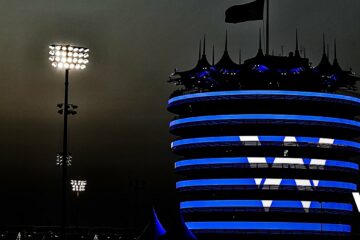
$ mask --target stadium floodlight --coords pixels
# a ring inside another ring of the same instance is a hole
[[[62,231],[62,239],[66,240],[67,211],[67,197],[66,199],[68,188],[67,168],[71,162],[71,156],[68,152],[68,132],[67,128],[68,122],[68,115],[74,115],[78,112],[74,111],[79,107],[68,102],[69,74],[70,70],[84,70],[89,62],[89,50],[88,48],[69,45],[59,44],[49,45],[49,59],[53,67],[61,70],[65,70],[65,88],[64,103],[57,104],[58,109],[59,107],[58,113],[64,115],[63,149],[62,153],[57,156],[57,164],[62,166],[62,171],[62,225],[61,223]],[[66,158],[66,164],[63,164],[63,162]]]
[[[56,156],[56,165],[61,166],[62,166],[63,162],[63,155],[62,153],[58,153]],[[72,162],[72,158],[71,154],[68,154],[67,157],[67,166],[71,166]]]
[[[86,68],[86,66],[89,62],[89,50],[88,48],[72,46],[70,45],[50,45],[49,48],[50,49],[49,54],[49,60],[51,61],[51,65],[56,68],[60,69],[64,69],[68,70],[69,69],[82,70]]]
[[[77,196],[79,196],[80,192],[84,192],[86,189],[87,181],[85,180],[71,180],[70,182],[72,187],[72,191],[75,192],[76,192]]]

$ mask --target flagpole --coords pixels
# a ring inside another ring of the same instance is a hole
[[[266,27],[266,55],[269,55],[269,1],[271,0],[267,0],[267,12],[266,16],[267,14]]]

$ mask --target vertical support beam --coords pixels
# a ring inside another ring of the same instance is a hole
[[[270,50],[269,41],[269,30],[270,32],[269,28],[270,26],[269,19],[270,19],[269,14],[269,7],[270,9],[269,4],[270,0],[267,0],[267,12],[266,16],[267,14],[266,29],[266,55],[269,55],[269,48]]]
[[[62,240],[66,240],[66,236],[67,214],[67,163],[68,151],[67,147],[68,133],[67,129],[68,127],[68,97],[69,75],[69,69],[66,69],[65,74],[65,86],[64,107],[64,119],[63,140],[63,153],[62,174],[62,209],[61,207],[62,213]]]

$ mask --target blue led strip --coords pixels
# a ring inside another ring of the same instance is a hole
[[[319,203],[321,202],[299,201],[289,201],[275,200],[273,201],[265,200],[206,200],[204,201],[188,201],[180,203],[180,209],[195,209],[199,208],[203,209],[210,208],[263,208],[267,207],[272,208],[279,208],[306,209],[317,209],[328,210],[349,211],[353,211],[353,207],[352,204],[340,203],[331,202],[327,202]]]
[[[241,121],[252,120],[275,120],[294,121],[301,122],[299,121],[315,122],[331,124],[338,124],[347,125],[352,127],[356,127],[360,128],[360,122],[355,121],[346,119],[327,117],[312,116],[298,115],[287,115],[265,114],[240,114],[238,115],[221,115],[203,116],[186,118],[175,120],[170,123],[170,127],[174,127],[181,124],[189,124],[205,122],[212,121],[228,121],[237,120]]]
[[[271,165],[276,164],[289,164],[309,166],[321,166],[332,167],[347,168],[355,170],[359,170],[359,164],[344,161],[330,160],[313,159],[305,158],[286,158],[264,157],[235,157],[233,158],[212,158],[192,159],[182,160],[175,163],[175,168],[177,169],[183,167],[194,167],[212,165],[227,165],[242,164],[246,165],[253,164],[267,164]]]
[[[313,223],[282,222],[186,222],[187,227],[191,230],[258,230],[291,231],[312,231],[327,232],[350,233],[351,231],[351,225],[337,224]]]
[[[268,95],[296,97],[312,97],[322,98],[334,101],[334,100],[347,101],[351,102],[355,104],[360,104],[360,99],[358,98],[344,95],[324,93],[314,92],[289,91],[283,91],[253,90],[246,91],[228,91],[212,92],[200,93],[190,94],[179,96],[169,99],[168,104],[169,105],[179,101],[192,99],[212,97],[236,96],[259,95]]]
[[[271,186],[277,186],[308,187],[313,187],[332,188],[348,190],[357,191],[357,185],[352,183],[335,181],[320,180],[294,179],[284,179],[262,178],[244,178],[242,179],[206,179],[188,180],[180,181],[175,184],[177,189],[183,188],[200,187],[204,187],[208,189],[211,187],[217,187],[224,186],[222,187],[231,186],[254,186],[258,187]]]
[[[330,139],[325,138],[303,137],[279,136],[223,136],[219,137],[213,137],[195,138],[185,139],[179,140],[172,142],[171,147],[172,148],[185,145],[194,144],[217,143],[233,143],[254,142],[265,143],[269,142],[288,143],[294,143],[317,144],[328,144],[336,146],[351,147],[355,148],[360,149],[360,143],[351,141],[344,140]]]

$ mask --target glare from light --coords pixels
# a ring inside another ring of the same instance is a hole
[[[61,69],[65,69],[67,70],[72,69],[81,70],[86,68],[86,64],[90,63],[88,59],[89,55],[89,49],[87,48],[81,47],[77,47],[66,45],[52,45],[50,46],[49,47],[50,51],[49,52],[49,59],[53,67]]]

